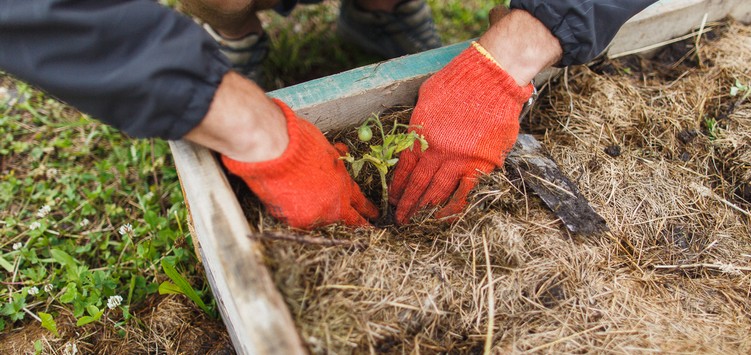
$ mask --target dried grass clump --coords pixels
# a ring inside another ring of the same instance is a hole
[[[750,353],[751,349],[751,235],[748,211],[751,206],[738,187],[748,183],[751,160],[751,102],[737,102],[727,94],[736,78],[751,83],[748,65],[751,60],[751,28],[731,23],[720,39],[702,43],[699,52],[702,66],[635,60],[607,64],[609,74],[598,74],[595,69],[577,68],[568,73],[568,82],[554,85],[542,108],[534,113],[528,128],[545,134],[540,138],[609,225],[612,232],[596,237],[573,237],[540,201],[498,172],[486,178],[474,194],[472,206],[461,220],[449,226],[430,220],[400,228],[348,230],[342,227],[331,227],[311,233],[309,237],[349,240],[350,246],[282,241],[264,241],[267,261],[305,341],[313,353],[469,353],[491,348],[498,353],[521,352],[577,353],[606,352],[641,352]],[[245,204],[251,224],[263,232],[290,233],[263,213],[246,197]],[[711,116],[722,126],[715,140],[710,140],[704,121]],[[603,152],[610,145],[619,145],[622,154],[613,157]]]
[[[233,352],[230,341],[225,329],[218,321],[209,317],[186,297],[173,295],[169,296],[154,295],[138,305],[134,312],[135,318],[121,325],[116,325],[123,317],[119,310],[108,311],[101,321],[88,324],[82,327],[76,326],[76,320],[70,312],[63,310],[56,318],[57,328],[61,336],[56,337],[42,327],[39,322],[32,322],[16,330],[0,335],[0,354],[31,354],[35,352],[33,341],[39,340],[44,348],[43,354],[211,354],[229,354]]]
[[[107,354],[113,354],[126,352],[131,353],[154,354],[162,353],[169,354],[195,353],[227,354],[232,352],[230,341],[225,331],[216,320],[211,319],[186,297],[172,295],[150,297],[135,314],[139,321],[138,324],[128,324],[125,328],[114,327],[111,323],[97,329],[94,353]]]

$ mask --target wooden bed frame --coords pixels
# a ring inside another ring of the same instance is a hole
[[[292,318],[265,265],[257,243],[248,237],[251,232],[238,201],[214,155],[206,148],[184,141],[171,141],[170,145],[183,189],[191,220],[192,233],[219,309],[237,352],[243,354],[303,354],[307,352],[296,330]],[[414,105],[418,88],[425,79],[441,68],[469,44],[465,42],[360,68],[268,93],[287,103],[302,117],[314,123],[324,131],[355,125],[372,113],[396,105]],[[670,43],[674,40],[694,36],[709,23],[729,16],[744,22],[751,22],[751,0],[664,0],[655,4],[633,18],[621,29],[606,54],[609,58],[652,50]],[[540,74],[535,80],[541,84],[556,73],[553,69]]]

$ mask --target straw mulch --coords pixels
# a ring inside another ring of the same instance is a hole
[[[349,230],[338,226],[313,232],[307,237],[346,240],[351,244],[326,246],[311,238],[306,242],[264,241],[267,262],[311,353],[481,353],[488,348],[497,353],[527,352],[558,353],[609,352],[751,353],[751,240],[749,186],[751,179],[751,100],[740,102],[728,93],[735,80],[751,83],[751,28],[732,23],[723,28],[718,39],[701,39],[697,57],[694,42],[675,47],[652,60],[633,58],[570,70],[546,95],[523,128],[536,134],[609,225],[612,232],[592,237],[572,236],[539,199],[499,171],[484,179],[473,198],[471,207],[461,220],[449,226],[430,220],[399,228]],[[243,199],[252,227],[265,231],[285,231],[282,226],[262,214],[247,195]],[[706,123],[713,117],[719,127],[711,131]]]

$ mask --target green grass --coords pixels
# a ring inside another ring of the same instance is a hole
[[[216,308],[200,270],[193,269],[196,261],[190,245],[184,201],[167,144],[160,140],[135,140],[90,118],[17,80],[0,73],[0,142],[0,286],[0,333],[33,322],[39,322],[53,334],[57,332],[54,320],[63,313],[74,315],[79,325],[109,321],[119,326],[133,319],[130,310],[149,295],[158,291],[182,293],[205,302],[204,311],[215,314]],[[382,60],[339,40],[334,33],[338,3],[329,1],[322,5],[300,6],[287,18],[265,13],[266,28],[272,40],[272,52],[265,67],[269,90]],[[479,1],[429,0],[445,45],[479,36],[487,25],[487,14],[493,4]],[[170,277],[163,272],[164,264],[176,267],[177,273],[187,278],[188,284],[169,270]]]
[[[183,271],[196,260],[189,248],[189,235],[185,224],[186,210],[166,142],[158,140],[132,140],[112,128],[94,121],[18,81],[2,76],[0,82],[13,93],[0,98],[0,153],[2,176],[0,180],[0,261],[3,283],[0,294],[0,330],[11,328],[41,313],[48,313],[55,317],[61,312],[59,306],[79,320],[99,321],[103,317],[89,318],[103,310],[103,316],[118,321],[127,318],[129,306],[156,292],[160,281],[166,280],[161,271],[160,263],[164,258],[174,262]],[[108,299],[115,296],[123,297],[121,305],[111,308],[107,307]],[[16,103],[8,102],[9,96],[17,96]]]

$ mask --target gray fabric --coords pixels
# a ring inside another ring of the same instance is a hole
[[[170,139],[180,138],[199,123],[205,115],[222,77],[230,68],[229,62],[219,53],[216,42],[190,19],[152,1],[84,0],[73,1],[27,0],[0,0],[0,69],[39,87],[87,113],[136,137],[160,137]]]
[[[658,0],[511,0],[511,8],[525,10],[546,25],[559,40],[563,51],[562,60],[556,65],[561,67],[570,65],[583,64],[589,62],[606,49],[618,31],[626,21]]]

